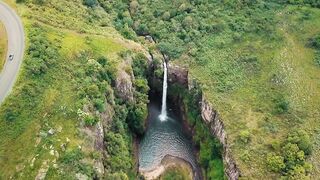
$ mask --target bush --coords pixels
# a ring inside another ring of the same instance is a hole
[[[121,134],[112,132],[108,132],[105,136],[105,140],[106,142],[105,147],[107,151],[107,152],[110,156],[107,160],[107,166],[108,164],[110,170],[117,172],[119,172],[122,170],[127,170],[132,167],[131,166],[131,160],[129,150],[130,147],[128,145]]]
[[[76,149],[69,151],[65,152],[61,158],[60,157],[60,161],[64,164],[74,165],[80,161],[80,160],[84,158],[84,156],[80,149]]]
[[[320,34],[318,35],[317,35],[314,37],[309,39],[309,46],[311,46],[313,48],[320,50]]]
[[[300,150],[297,144],[288,143],[283,147],[282,148],[282,153],[284,157],[284,159],[286,163],[286,169],[288,170],[293,168],[297,165],[300,165],[304,163],[305,159],[304,152]]]
[[[91,8],[97,6],[98,4],[97,0],[84,0],[83,3],[85,5]]]
[[[86,115],[84,118],[84,122],[86,126],[92,126],[96,124],[99,120],[98,118],[92,115]]]
[[[59,54],[57,48],[54,44],[50,43],[46,36],[45,32],[47,32],[42,28],[38,27],[38,25],[34,25],[35,28],[29,33],[29,37],[30,39],[33,43],[28,47],[26,62],[28,66],[27,68],[30,73],[35,76],[37,76],[45,74],[49,68],[50,68],[55,64],[58,57],[57,54]]]
[[[100,112],[104,112],[105,110],[105,104],[104,100],[100,99],[95,99],[94,101],[94,105],[96,109]]]
[[[282,173],[284,179],[300,179],[309,178],[308,174],[312,171],[312,165],[306,162],[306,158],[305,155],[310,154],[312,148],[311,146],[312,144],[308,135],[304,130],[295,130],[290,132],[285,143],[283,143],[280,151],[281,155],[276,155],[275,153],[271,153],[267,155],[267,165],[269,170]],[[278,147],[274,149],[278,152]]]
[[[305,132],[307,131],[301,130],[297,130],[290,133],[289,134],[287,138],[288,143],[297,144],[300,150],[301,150],[307,155],[311,154],[312,150],[312,144],[309,135]]]
[[[144,133],[145,129],[145,121],[147,117],[147,108],[146,104],[140,103],[138,104],[132,105],[129,111],[129,113],[127,119],[128,124],[131,130],[136,134],[141,135]]]
[[[148,67],[147,60],[144,54],[140,53],[137,54],[137,55],[133,57],[132,67],[133,71],[135,77],[142,77],[146,78],[147,74]]]
[[[281,156],[276,155],[273,153],[271,153],[267,155],[267,162],[268,168],[272,171],[277,172],[281,172],[285,167],[284,158]]]
[[[241,131],[240,131],[239,135],[240,141],[242,141],[244,143],[248,143],[250,139],[251,135],[249,131],[247,130],[243,130]]]
[[[147,80],[145,79],[144,79],[139,78],[135,80],[134,83],[135,87],[137,91],[143,94],[148,94],[150,88],[149,88]]]
[[[288,112],[289,110],[289,105],[290,105],[288,100],[283,97],[285,96],[282,96],[278,97],[278,98],[274,100],[275,106],[275,113],[278,114],[283,114]]]
[[[317,66],[318,65],[320,68],[320,50],[316,51],[315,55],[314,60]]]

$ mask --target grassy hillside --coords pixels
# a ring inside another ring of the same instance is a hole
[[[226,129],[233,154],[244,178],[253,179],[270,179],[274,178],[295,179],[314,178],[318,177],[320,172],[318,140],[320,123],[316,121],[320,118],[319,49],[320,19],[319,3],[311,1],[238,1],[234,0],[224,1],[192,1],[180,0],[173,3],[161,1],[140,1],[116,2],[101,1],[106,9],[116,14],[115,25],[120,32],[128,38],[133,38],[129,33],[133,30],[140,35],[152,35],[157,42],[157,46],[163,53],[167,54],[174,63],[189,67],[192,76],[202,83],[206,98],[210,100],[214,107],[220,114]]]
[[[320,108],[320,15],[319,3],[313,1],[241,1],[235,0],[219,1],[181,0],[173,1],[113,1],[101,0],[84,1],[80,0],[64,1],[23,0],[18,4],[13,0],[5,0],[19,12],[25,26],[27,44],[23,66],[14,90],[0,108],[0,171],[0,179],[32,179],[45,176],[49,179],[70,179],[85,177],[93,178],[98,176],[97,164],[103,157],[107,157],[103,162],[106,179],[114,179],[137,178],[133,170],[135,166],[132,154],[132,131],[140,135],[144,127],[143,120],[146,114],[147,92],[145,57],[137,51],[144,51],[141,46],[122,37],[140,42],[138,35],[152,35],[157,42],[157,48],[169,56],[171,61],[189,67],[191,76],[200,82],[206,97],[219,113],[224,123],[233,155],[244,179],[301,179],[316,179],[320,174],[319,128]],[[205,164],[207,178],[222,177],[221,160],[215,158],[217,143],[214,139],[209,139],[208,132],[202,124],[196,123],[196,138],[200,146],[200,163]],[[133,74],[136,79],[133,83],[134,102],[126,101],[118,97],[116,81],[131,81]],[[105,127],[103,153],[95,145],[100,122]],[[132,60],[135,67],[130,66]]]
[[[0,71],[2,70],[6,59],[7,47],[7,39],[6,30],[3,24],[0,21]]]
[[[32,179],[36,178],[59,179],[71,179],[82,177],[94,178],[99,176],[96,164],[104,156],[108,157],[103,163],[102,169],[107,177],[111,179],[130,176],[135,177],[133,173],[134,165],[132,153],[132,134],[126,121],[128,112],[134,111],[134,108],[128,109],[128,105],[117,97],[114,85],[120,71],[132,72],[130,62],[131,56],[134,60],[144,56],[134,55],[143,50],[141,46],[122,38],[112,27],[109,23],[109,15],[100,8],[93,9],[84,6],[80,0],[68,1],[52,0],[54,1],[30,1],[18,4],[13,1],[6,1],[11,5],[16,8],[23,21],[27,38],[25,56],[19,77],[12,92],[0,108],[0,167],[0,179]],[[103,139],[106,151],[102,152],[95,147],[96,133],[99,123],[103,121],[103,126],[106,131]],[[140,107],[142,109],[146,109],[146,101],[141,97]],[[133,91],[138,94],[140,90]]]

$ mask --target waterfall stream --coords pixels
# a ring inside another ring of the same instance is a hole
[[[159,118],[161,121],[165,121],[167,118],[166,99],[167,101],[167,70],[168,72],[167,67],[167,65],[164,59],[163,66],[164,73],[163,82],[163,89],[162,102],[161,113],[159,117]]]

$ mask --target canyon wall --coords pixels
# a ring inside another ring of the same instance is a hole
[[[217,112],[210,103],[206,99],[201,90],[201,85],[199,86],[197,81],[189,77],[188,69],[182,68],[176,65],[169,64],[168,71],[168,78],[170,83],[177,83],[188,89],[190,93],[192,89],[196,88],[200,88],[201,96],[199,103],[201,114],[202,120],[207,124],[210,129],[211,133],[218,139],[223,146],[223,154],[224,168],[225,174],[229,180],[237,180],[240,175],[240,171],[237,166],[234,160],[229,146],[227,140],[227,135],[224,128],[224,125],[219,116]]]
[[[201,108],[201,114],[202,118],[205,122],[210,128],[211,132],[215,137],[219,139],[220,142],[223,146],[223,159],[225,166],[225,173],[230,180],[236,180],[239,178],[240,172],[236,165],[236,164],[232,157],[231,151],[227,142],[227,136],[225,131],[223,122],[221,121],[217,112],[213,109],[211,104],[206,100],[204,96],[202,96],[200,104]]]

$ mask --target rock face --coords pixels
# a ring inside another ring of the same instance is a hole
[[[173,65],[169,63],[168,66],[168,81],[172,83],[173,82],[178,83],[184,87],[188,88],[188,70],[175,65]]]
[[[219,118],[218,114],[217,113],[212,107],[210,103],[209,103],[203,96],[200,104],[201,108],[201,114],[202,118],[205,122],[210,128],[211,129],[211,133],[216,137],[217,137],[223,146],[223,159],[225,166],[225,173],[227,176],[229,180],[236,180],[240,177],[240,172],[236,165],[236,164],[232,157],[227,141],[227,137],[225,132],[223,123]]]
[[[237,167],[236,163],[233,158],[230,148],[227,141],[227,135],[224,128],[224,125],[219,116],[217,112],[213,107],[206,99],[203,95],[203,92],[199,103],[200,107],[202,120],[207,124],[210,129],[211,133],[218,139],[223,146],[223,159],[225,166],[225,174],[229,180],[238,180],[240,175],[240,171]],[[198,82],[188,77],[188,71],[180,67],[170,65],[168,71],[169,79],[171,83],[177,83],[185,87],[190,91],[195,88],[201,92],[201,85],[199,86]]]
[[[117,94],[123,99],[129,101],[133,101],[133,87],[132,83],[131,76],[124,71],[120,71],[115,82],[116,82],[116,86]]]

